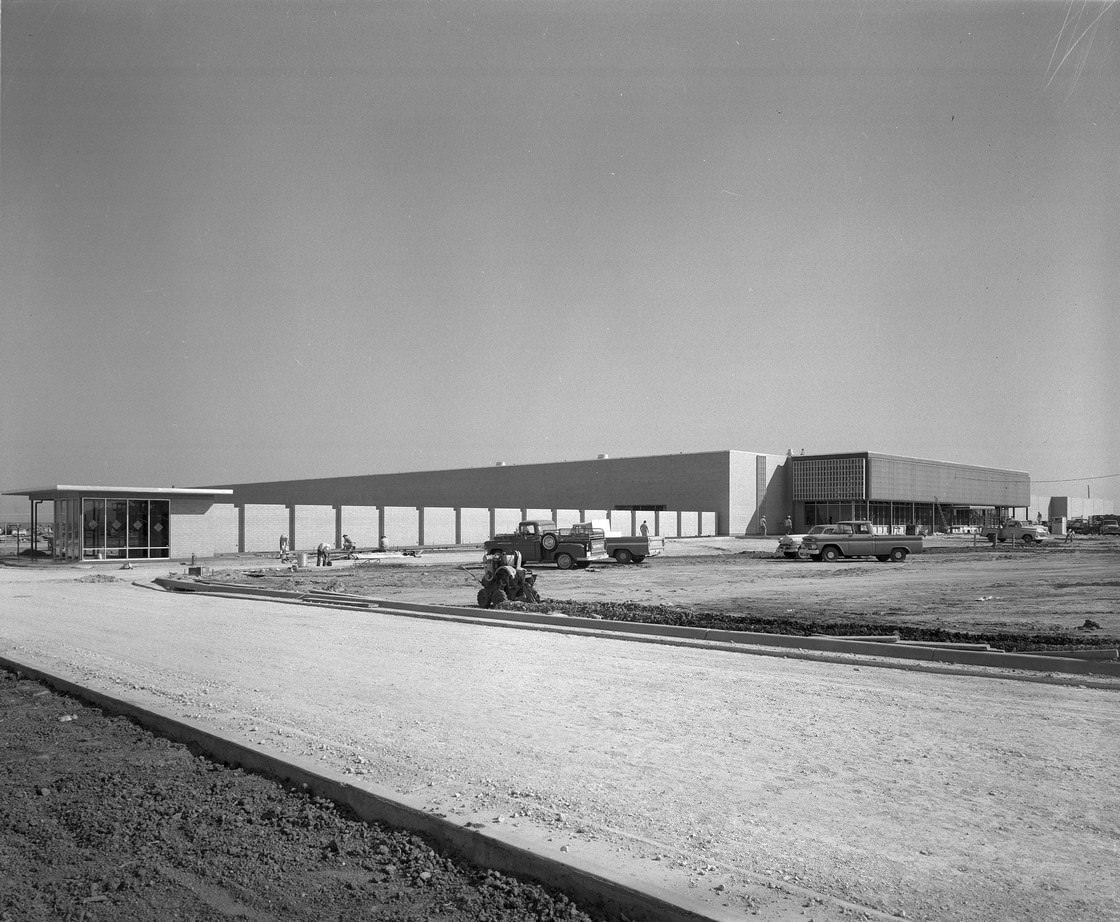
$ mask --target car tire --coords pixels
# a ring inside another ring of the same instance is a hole
[[[555,534],[547,533],[541,537],[541,543],[543,548],[548,551],[554,551],[558,544],[558,539]]]
[[[904,562],[907,556],[907,551],[903,548],[893,548],[889,555],[889,560],[892,562],[899,563]]]
[[[890,554],[881,554],[880,555],[876,555],[876,559],[880,562],[886,562],[890,560]]]
[[[614,559],[620,564],[628,564],[633,562],[634,558],[632,553],[627,549],[621,548],[614,551]]]
[[[566,552],[562,552],[556,555],[555,560],[558,569],[564,570],[568,570],[573,568],[575,564],[575,560],[572,555]]]
[[[827,546],[821,552],[820,559],[826,562],[834,562],[839,559],[840,554],[837,548],[832,546]]]

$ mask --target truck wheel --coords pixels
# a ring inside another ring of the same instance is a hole
[[[809,555],[811,560],[816,562],[820,562],[822,558],[820,553],[813,553]]]
[[[550,551],[555,550],[558,544],[558,539],[555,534],[547,533],[541,537],[541,541],[542,547],[546,550]]]
[[[571,569],[576,562],[570,553],[562,552],[556,555],[555,560],[558,569],[565,570]]]
[[[828,546],[823,549],[820,556],[821,559],[826,562],[835,562],[840,556],[837,548],[833,546]]]
[[[1033,535],[1025,534],[1021,536],[1024,545],[1029,545],[1033,543],[1035,539]]]
[[[620,564],[628,564],[632,562],[634,558],[631,552],[626,549],[617,549],[614,553],[615,560]]]
[[[890,552],[889,559],[892,562],[904,562],[907,556],[907,552],[905,548],[895,548]]]
[[[886,562],[890,560],[890,554],[882,555],[876,555],[876,559],[880,562]]]

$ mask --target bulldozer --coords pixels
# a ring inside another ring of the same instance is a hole
[[[540,602],[540,597],[535,588],[536,575],[522,566],[520,553],[516,551],[509,555],[498,548],[487,552],[483,559],[482,576],[477,578],[480,586],[477,596],[478,607],[486,609],[499,607],[505,601],[528,602]]]

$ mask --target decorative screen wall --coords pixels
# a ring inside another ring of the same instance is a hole
[[[796,458],[793,467],[793,501],[820,501],[866,499],[866,457],[809,458]]]

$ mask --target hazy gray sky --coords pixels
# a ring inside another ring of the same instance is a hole
[[[273,479],[733,448],[764,452],[874,450],[1030,471],[1037,493],[1120,497],[1120,476],[1120,461],[1117,433],[1120,253],[1120,9],[1106,4],[1027,2],[467,2],[454,4],[254,0],[4,0],[2,7],[2,405],[0,490],[70,481],[158,486]]]

